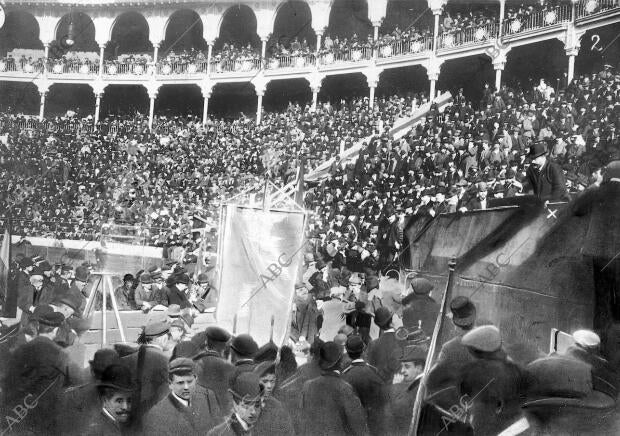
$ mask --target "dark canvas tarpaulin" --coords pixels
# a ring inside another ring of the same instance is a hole
[[[588,260],[580,254],[586,227],[583,219],[569,214],[565,205],[545,205],[533,202],[520,207],[507,207],[499,209],[440,215],[427,222],[413,222],[406,231],[410,245],[410,268],[431,279],[435,284],[438,299],[445,286],[448,273],[448,261],[454,256],[457,261],[455,286],[447,301],[459,295],[470,297],[477,306],[479,321],[492,323],[500,327],[507,347],[525,344],[533,354],[536,349],[547,353],[551,328],[557,328],[566,331],[592,327],[594,310],[594,289],[591,266]],[[452,323],[446,318],[440,333],[439,346],[453,335]]]

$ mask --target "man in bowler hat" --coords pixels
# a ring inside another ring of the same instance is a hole
[[[530,191],[538,198],[542,201],[560,201],[567,200],[566,183],[565,177],[560,167],[549,159],[547,150],[547,146],[544,141],[540,141],[533,144],[530,148],[529,156],[531,160],[531,164],[526,172],[526,182],[524,188],[525,191]]]

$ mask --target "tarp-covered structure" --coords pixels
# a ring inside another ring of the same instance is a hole
[[[439,302],[446,286],[449,259],[456,258],[455,284],[446,301],[460,295],[468,297],[476,304],[479,323],[492,323],[500,328],[506,348],[518,347],[523,358],[531,358],[540,352],[548,352],[551,328],[556,328],[569,332],[582,328],[592,328],[595,308],[595,297],[591,262],[580,254],[586,229],[585,218],[571,215],[566,204],[545,205],[535,200],[529,200],[520,205],[462,213],[440,214],[434,218],[411,220],[405,232],[409,243],[408,264],[410,269],[431,280],[435,286],[433,297]],[[446,317],[442,323],[437,350],[454,335],[452,322]]]

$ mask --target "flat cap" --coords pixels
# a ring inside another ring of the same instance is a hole
[[[258,375],[252,372],[241,372],[230,382],[230,390],[235,400],[249,402],[260,400],[262,391]]]
[[[483,352],[488,352],[490,353],[498,351],[501,347],[502,343],[500,332],[498,328],[492,325],[485,325],[473,329],[462,337],[462,344],[475,350]]]
[[[399,360],[402,362],[426,361],[427,355],[427,351],[422,347],[414,345],[415,346],[409,346],[404,349],[402,357]]]
[[[231,336],[226,330],[220,327],[216,326],[209,326],[205,331],[206,336],[210,341],[220,342],[224,343],[230,340]]]
[[[583,347],[589,348],[598,347],[601,342],[600,338],[597,334],[592,331],[588,330],[578,330],[573,333],[572,337],[577,344]]]
[[[258,346],[254,339],[248,334],[240,334],[234,338],[231,344],[231,348],[238,354],[243,357],[251,358],[258,350]]]
[[[174,359],[169,363],[169,371],[168,369],[169,374],[184,373],[190,372],[194,372],[195,369],[194,362],[192,359],[185,357],[178,357]]]

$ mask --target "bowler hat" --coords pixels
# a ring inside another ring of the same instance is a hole
[[[86,267],[84,266],[80,266],[76,268],[75,273],[75,280],[83,282],[87,282],[89,278],[90,274],[90,270]]]
[[[151,275],[148,273],[143,273],[140,277],[140,282],[144,284],[152,284],[153,282]]]
[[[345,347],[348,353],[361,354],[364,350],[364,342],[359,335],[352,335],[347,338],[346,342]]]
[[[153,338],[161,336],[165,334],[169,331],[169,325],[167,321],[155,321],[147,324],[144,328],[144,334],[146,337]]]
[[[231,344],[231,348],[240,356],[246,358],[252,358],[258,350],[258,346],[254,339],[248,334],[240,334],[234,338]]]
[[[93,372],[97,374],[102,374],[105,369],[112,364],[120,363],[120,359],[119,355],[116,350],[109,348],[104,348],[96,351],[94,355],[92,360],[88,361]]]
[[[122,364],[111,364],[103,372],[100,380],[97,384],[98,387],[105,387],[123,391],[133,391],[136,387],[132,380],[132,375],[130,369],[126,366]]]
[[[476,318],[476,308],[469,298],[462,296],[457,296],[451,301],[450,305],[450,309],[452,313],[452,320],[454,324],[461,327],[465,327],[473,325]]]
[[[547,146],[546,142],[542,141],[539,141],[531,145],[530,150],[528,156],[533,159],[538,157],[547,153]]]
[[[323,344],[320,349],[319,354],[319,365],[322,369],[327,370],[331,369],[337,366],[340,361],[342,357],[342,347],[338,346],[335,342],[329,341]]]
[[[77,312],[80,308],[82,303],[82,298],[79,294],[71,292],[68,290],[57,296],[54,300],[52,304],[60,303],[66,305],[72,309]]]
[[[31,318],[37,321],[41,324],[52,327],[60,327],[65,319],[64,315],[59,312],[55,312],[51,306],[47,305],[38,305],[34,310],[33,314]]]
[[[210,326],[205,330],[205,334],[207,338],[211,341],[217,342],[224,343],[228,342],[230,340],[231,336],[226,330],[220,327],[216,326]]]
[[[378,308],[375,312],[375,318],[374,320],[375,324],[381,328],[384,328],[388,326],[392,319],[393,314],[391,312],[387,307],[382,306]]]
[[[208,275],[205,273],[200,273],[197,278],[197,282],[200,284],[208,283]]]

